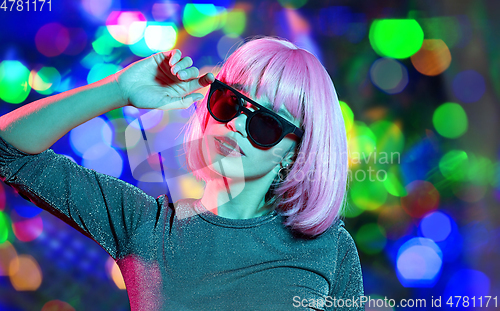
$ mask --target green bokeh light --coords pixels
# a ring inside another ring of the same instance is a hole
[[[295,9],[299,8],[303,6],[307,3],[307,0],[278,0],[278,1],[284,8]]]
[[[422,29],[416,20],[412,19],[384,19],[380,20],[375,20],[370,27],[369,38],[371,45],[375,52],[381,56],[400,59],[410,57],[418,51],[422,45],[424,38],[424,34]]]
[[[113,51],[114,48],[121,47],[123,44],[114,39],[111,35],[106,27],[99,27],[96,33],[96,40],[91,44],[96,53],[100,55],[110,55]]]
[[[90,84],[100,80],[104,78],[121,70],[122,68],[123,67],[113,64],[109,64],[101,63],[93,66],[89,73],[87,77],[87,81],[89,85]]]
[[[225,24],[226,11],[224,10],[219,13],[216,7],[212,4],[193,4],[189,3],[185,5],[183,16],[183,24],[186,32],[192,36],[197,37],[203,37],[220,28]]]
[[[38,75],[42,80],[43,82],[51,84],[50,85],[50,87],[44,90],[40,90],[36,92],[45,95],[49,95],[56,91],[58,88],[61,81],[61,76],[57,69],[53,67],[43,67],[38,71]]]
[[[467,173],[467,179],[474,184],[479,185],[485,185],[489,184],[494,177],[495,171],[495,166],[490,159],[485,157],[481,156],[470,155],[467,167],[468,168]]]
[[[362,226],[358,231],[355,236],[356,243],[359,248],[364,252],[368,254],[374,254],[378,253],[383,250],[387,242],[385,230],[377,224],[373,223],[369,223]]]
[[[354,115],[350,107],[343,101],[339,101],[340,106],[342,114],[344,121],[346,132],[348,133],[351,129],[353,125],[354,119]]]
[[[363,214],[364,210],[358,207],[354,204],[347,204],[344,210],[341,211],[341,215],[342,215],[348,218],[353,218],[359,216],[362,212]]]
[[[101,36],[92,43],[92,46],[96,53],[102,55],[107,55],[111,54],[113,50],[113,46],[109,45],[105,37],[103,36]]]
[[[18,61],[7,60],[0,63],[0,99],[6,102],[13,104],[22,103],[28,96],[31,90],[29,83],[29,79],[30,71],[21,63]]]
[[[399,153],[403,151],[405,141],[404,136],[399,127],[395,124],[388,121],[382,120],[373,123],[369,127],[372,131],[376,137],[376,141],[377,153],[383,152],[388,154],[388,158],[391,159],[391,154],[395,153]]]
[[[9,223],[6,215],[1,211],[0,212],[0,244],[4,243],[8,238],[8,233]]]
[[[457,181],[463,181],[467,175],[468,166],[468,156],[464,151],[460,150],[451,150],[442,157],[439,162],[439,168],[441,172],[444,177],[450,180]]]
[[[129,45],[129,50],[130,48],[131,52],[138,56],[143,57],[148,57],[156,53],[150,49],[146,43],[144,36],[142,39],[137,42],[131,45]]]
[[[104,62],[104,57],[98,54],[94,51],[90,51],[80,62],[80,64],[85,68],[90,69],[96,64]]]
[[[433,124],[437,132],[442,136],[448,138],[457,138],[463,135],[467,131],[468,125],[468,121],[467,116],[463,108],[459,104],[453,103],[448,102],[443,104],[436,109],[433,115]]]
[[[463,34],[462,28],[458,19],[457,16],[442,16],[440,17],[422,18],[418,20],[418,21],[425,33],[426,39],[440,39],[444,41],[449,48],[453,47],[460,41]]]
[[[373,159],[374,157],[370,155],[376,151],[376,136],[369,127],[367,127],[365,123],[361,121],[354,121],[352,129],[351,138],[349,141],[349,148],[350,156],[352,163],[361,163],[368,159],[368,158]]]
[[[109,120],[117,119],[120,118],[124,118],[123,109],[119,108],[120,109],[115,109],[110,111],[105,114]]]
[[[245,12],[241,10],[233,10],[229,12],[228,11],[225,25],[223,27],[223,31],[227,36],[232,37],[237,37],[241,35],[244,31],[246,27],[246,20],[247,20]]]
[[[365,170],[359,170],[352,173],[352,182],[350,191],[350,195],[353,202],[355,204],[360,208],[364,210],[374,210],[384,204],[387,198],[387,192],[384,186],[383,182],[377,180],[376,176],[372,172],[372,180],[370,180],[369,172]],[[357,171],[364,171],[364,175],[360,172]]]
[[[407,193],[406,189],[401,181],[401,174],[399,164],[391,166],[387,172],[387,176],[385,180],[383,182],[384,186],[388,193],[394,196],[399,197],[405,196],[408,194]]]

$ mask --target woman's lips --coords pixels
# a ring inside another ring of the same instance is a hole
[[[214,138],[225,145],[229,148],[231,149],[235,149],[243,155],[245,155],[245,154],[241,149],[235,140],[231,138],[223,136],[216,136]]]

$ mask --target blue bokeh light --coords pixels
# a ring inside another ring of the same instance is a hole
[[[397,275],[402,285],[406,287],[432,287],[436,282],[440,275],[442,264],[442,253],[437,244],[430,239],[424,238],[412,238],[401,246],[398,252],[396,266]]]
[[[42,209],[39,208],[33,205],[16,205],[14,207],[18,215],[19,215],[25,218],[31,218],[41,213]]]
[[[118,178],[121,176],[123,169],[123,160],[121,154],[111,147],[103,143],[100,143],[93,146],[86,151],[82,156],[83,160],[82,165],[86,167],[94,170],[100,173],[106,174]]]
[[[75,153],[81,156],[90,148],[95,145],[99,143],[104,143],[109,146],[111,145],[112,137],[113,133],[110,127],[103,118],[97,117],[84,123],[70,131],[70,143],[72,148]]]
[[[436,211],[425,216],[422,220],[420,224],[420,230],[423,236],[431,239],[436,242],[439,242],[444,240],[448,237],[451,232],[451,221],[449,216],[439,211]]]
[[[478,101],[482,97],[485,92],[486,88],[485,81],[481,74],[474,70],[467,70],[461,72],[456,75],[452,83],[454,95],[463,103],[472,103]]]
[[[491,282],[489,277],[484,273],[480,271],[472,269],[461,269],[454,273],[452,277],[448,280],[443,297],[451,297],[459,296],[464,297],[466,296],[470,298],[475,296],[476,298],[483,297],[482,304],[484,309],[486,301],[486,296],[490,295],[490,286]],[[470,310],[472,306],[472,300],[470,300],[470,304],[466,306],[460,303],[451,308],[453,310]],[[479,300],[475,300],[475,306],[479,308]],[[494,305],[494,301],[490,301],[490,308]],[[453,302],[457,302],[458,297]]]

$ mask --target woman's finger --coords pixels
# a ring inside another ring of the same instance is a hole
[[[191,58],[189,57],[185,57],[182,59],[174,65],[171,69],[172,74],[176,75],[178,72],[189,67],[193,65],[193,62]]]
[[[215,78],[213,74],[212,73],[208,73],[198,78],[190,80],[188,83],[188,87],[187,88],[189,93],[193,92],[199,89],[207,86],[214,82]]]
[[[154,61],[155,62],[157,67],[166,75],[172,70],[172,65],[171,67],[170,63],[177,63],[176,59],[180,59],[181,55],[181,51],[176,49],[177,50],[172,50],[170,51],[157,53],[151,56],[151,57]]]
[[[173,66],[181,59],[182,53],[179,49],[176,49],[169,52],[173,53],[171,55],[171,56],[169,60],[169,64],[171,67]]]
[[[197,67],[189,67],[191,68],[184,69],[180,71],[177,73],[177,77],[181,80],[187,80],[198,77],[199,73],[199,71]]]

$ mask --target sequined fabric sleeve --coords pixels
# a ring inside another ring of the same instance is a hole
[[[336,268],[336,281],[330,294],[331,297],[336,299],[331,307],[325,310],[364,310],[364,305],[361,298],[364,294],[362,272],[358,252],[353,239],[349,233],[344,227],[340,226],[338,234],[338,256]]]
[[[128,254],[129,240],[136,230],[143,222],[155,217],[161,204],[154,198],[146,194],[140,189],[121,180],[78,165],[66,157],[55,153],[50,149],[38,154],[33,155],[22,152],[11,145],[0,137],[0,177],[5,183],[13,188],[24,198],[61,219],[98,243],[115,259]]]

